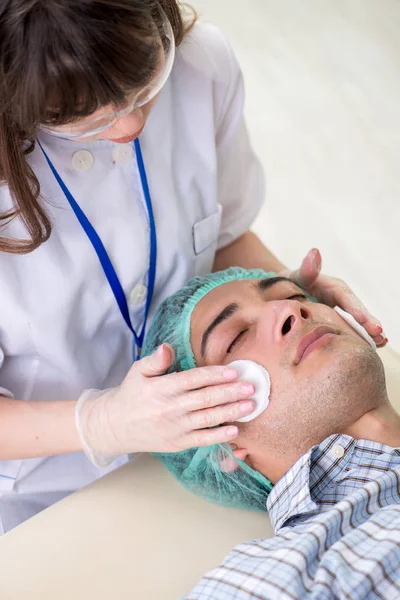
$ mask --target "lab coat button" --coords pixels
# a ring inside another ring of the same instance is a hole
[[[87,171],[91,169],[94,162],[94,158],[90,151],[84,150],[79,150],[73,154],[72,159],[72,164],[74,169],[78,171]]]
[[[343,457],[345,453],[345,449],[340,445],[335,445],[332,449],[332,453],[335,458],[339,459]]]
[[[134,287],[129,296],[130,303],[133,305],[137,305],[142,303],[146,298],[147,294],[147,288],[144,284],[139,284]]]
[[[112,154],[114,162],[120,164],[128,163],[132,160],[133,154],[133,149],[131,144],[119,144],[113,149]]]

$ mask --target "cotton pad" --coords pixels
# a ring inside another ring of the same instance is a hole
[[[364,327],[358,323],[354,317],[349,313],[345,311],[338,306],[334,307],[334,309],[350,326],[370,344],[372,348],[376,350],[377,347],[372,337],[368,333]]]
[[[237,422],[249,422],[257,417],[268,407],[270,394],[270,390],[271,386],[269,373],[265,368],[251,360],[239,360],[231,363],[227,366],[235,368],[238,373],[239,380],[248,382],[254,385],[255,389],[254,395],[248,399],[254,401],[256,405],[254,410],[248,415],[237,419]]]

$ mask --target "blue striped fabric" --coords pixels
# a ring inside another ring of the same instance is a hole
[[[294,600],[306,598],[312,600],[340,599],[351,600],[379,599],[400,600],[400,450],[379,443],[356,439],[343,435],[334,435],[312,449],[299,460],[274,487],[268,499],[267,506],[275,533],[273,538],[244,543],[235,548],[225,559],[222,565],[205,575],[185,600]]]

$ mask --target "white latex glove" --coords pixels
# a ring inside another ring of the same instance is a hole
[[[218,426],[224,423],[235,422],[237,418],[249,414],[254,408],[253,400],[245,400],[254,394],[254,386],[237,380],[237,372],[232,368],[217,366],[203,367],[184,372],[163,375],[175,359],[173,350],[165,343],[154,354],[135,363],[120,386],[109,390],[86,390],[78,400],[75,411],[76,425],[85,453],[96,466],[105,467],[119,455],[138,452],[175,452],[190,448],[232,441],[238,435],[238,428],[233,425]]]
[[[389,341],[383,332],[382,324],[373,316],[369,312],[344,281],[340,279],[320,274],[322,263],[322,259],[319,250],[313,249],[306,256],[299,269],[291,271],[286,270],[278,274],[281,276],[287,277],[294,281],[309,293],[320,301],[328,305],[333,307],[337,305],[352,315],[367,331],[374,340],[377,346],[382,348]]]

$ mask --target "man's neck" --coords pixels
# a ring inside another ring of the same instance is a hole
[[[389,403],[385,403],[377,408],[370,411],[364,415],[355,423],[344,431],[344,433],[356,439],[364,439],[381,443],[393,447],[400,447],[400,416]]]

